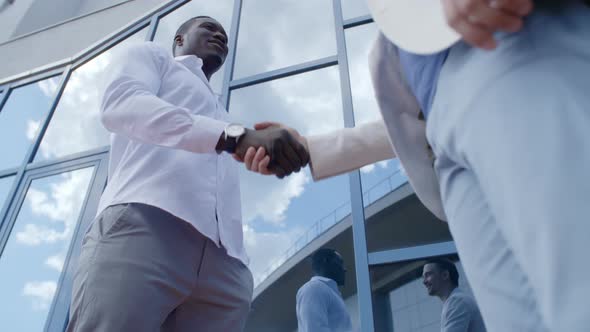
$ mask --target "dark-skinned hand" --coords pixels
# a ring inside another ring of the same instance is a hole
[[[262,148],[267,151],[270,158],[268,169],[274,173],[277,177],[282,178],[289,175],[294,172],[298,172],[301,168],[306,166],[309,161],[309,155],[306,149],[287,129],[275,126],[270,126],[264,129],[256,130],[247,129],[245,134],[239,140],[234,154],[237,160],[243,160],[249,148],[257,149]]]

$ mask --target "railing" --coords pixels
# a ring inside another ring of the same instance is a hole
[[[350,202],[346,202],[336,208],[331,212],[316,222],[295,241],[285,252],[272,262],[262,274],[255,279],[255,285],[257,286],[265,280],[278,268],[308,244],[323,234],[335,225],[346,218],[351,212],[351,207]],[[384,196],[400,187],[406,183],[407,179],[402,170],[398,170],[369,188],[369,189],[363,192],[363,200],[365,208]]]

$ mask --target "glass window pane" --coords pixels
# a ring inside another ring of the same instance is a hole
[[[355,121],[357,125],[379,120],[381,117],[377,103],[374,96],[368,65],[368,55],[373,42],[377,34],[377,29],[374,23],[345,30],[350,72]],[[388,194],[407,181],[404,171],[396,158],[375,163],[361,168],[361,179],[365,206],[370,205]]]
[[[61,157],[104,146],[109,144],[109,135],[102,125],[99,118],[100,98],[102,94],[104,77],[117,51],[129,44],[144,41],[148,29],[145,28],[124,41],[93,59],[75,70],[69,79],[59,103],[41,143],[40,148],[35,157],[35,161],[42,161]]]
[[[438,297],[429,295],[422,281],[422,269],[427,260],[412,261],[371,267],[371,284],[373,285],[375,304],[389,307],[390,313],[383,310],[374,310],[375,322],[381,326],[385,326],[397,332],[425,331],[430,332],[437,332],[441,330],[440,323],[442,303]],[[473,295],[461,264],[455,256],[446,258],[455,262],[459,275],[459,288]]]
[[[251,258],[251,266],[257,283],[286,259],[314,239],[317,235],[345,217],[350,213],[348,177],[342,176],[314,183],[307,168],[282,180],[251,173],[240,167],[242,202],[246,245]],[[328,68],[233,91],[231,97],[230,113],[232,120],[250,127],[255,123],[263,121],[275,121],[282,122],[297,129],[304,135],[323,133],[343,127],[343,123],[338,71],[336,67]]]
[[[215,1],[193,1],[186,4],[159,20],[157,31],[153,41],[171,52],[174,37],[176,32],[180,25],[190,18],[203,15],[211,17],[219,21],[229,35],[231,28],[231,23],[233,12],[234,0],[219,0]],[[217,93],[221,93],[225,66],[222,66],[219,70],[211,79],[211,86]]]
[[[247,0],[243,3],[234,78],[239,78],[329,56],[336,55],[336,44],[332,0],[302,0],[296,1],[278,0]]]
[[[367,5],[366,0],[341,0],[342,4],[342,9],[344,21],[345,20],[361,16],[368,15],[371,13],[370,12]]]
[[[296,295],[299,289],[312,278],[311,259],[304,256],[298,256],[295,261],[290,261],[286,268],[281,269],[279,274],[272,276],[272,285],[265,285],[254,292],[260,294],[253,300],[252,307],[256,309],[250,312],[245,332],[276,331],[297,331],[296,302]],[[323,247],[330,248],[339,252],[343,260],[346,271],[344,285],[339,288],[346,310],[350,316],[352,329],[333,329],[329,331],[361,331],[359,325],[359,311],[355,272],[355,266],[352,233],[349,228],[341,232],[333,232],[328,240],[322,237],[326,242]],[[314,243],[312,248],[317,248]]]
[[[43,327],[52,302],[70,243],[93,173],[93,168],[87,168],[35,180],[31,184],[0,260],[0,274],[2,278],[0,285],[0,319],[6,331],[41,331]]]
[[[14,89],[10,94],[8,99],[0,113],[0,151],[2,151],[2,156],[0,159],[0,169],[4,169],[19,166],[24,160],[26,153],[36,137],[38,130],[44,121],[54,99],[56,90],[58,86],[60,77],[54,77]]]
[[[12,187],[14,179],[14,176],[12,176],[8,177],[0,178],[0,210],[3,208],[4,204],[8,197],[9,192]]]

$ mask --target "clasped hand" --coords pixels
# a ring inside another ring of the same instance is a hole
[[[256,165],[256,171],[263,174],[273,174],[280,178],[287,176],[294,172],[299,172],[301,168],[305,167],[309,161],[309,155],[304,138],[303,138],[294,130],[277,123],[269,122],[256,124],[255,130],[247,129],[245,135],[240,138],[233,157],[238,161],[246,163],[246,167],[251,171]]]

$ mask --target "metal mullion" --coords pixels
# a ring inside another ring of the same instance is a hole
[[[105,153],[108,153],[110,149],[110,146],[102,146],[104,147],[97,148],[90,150],[85,151],[74,154],[72,154],[59,158],[47,161],[45,161],[29,164],[25,167],[26,171],[30,171],[35,170],[40,168],[44,168],[56,164],[60,164],[66,162],[79,162],[79,160],[84,159]]]
[[[176,0],[178,1],[174,1],[160,9],[155,15],[156,16],[160,19],[164,17],[170,13],[178,9],[188,3],[192,1],[193,0]]]
[[[8,99],[11,89],[10,85],[0,86],[0,90],[3,91],[3,95],[0,98],[0,114],[5,104]]]
[[[320,59],[279,69],[233,81],[230,84],[230,90],[238,89],[258,84],[264,83],[269,81],[288,77],[336,65],[339,63],[339,56],[331,56]]]
[[[105,39],[101,41],[97,44],[93,46],[82,55],[75,59],[73,63],[73,69],[76,69],[90,61],[98,56],[121,42],[149,25],[151,21],[151,17],[138,22],[132,26],[131,26],[119,34],[110,38]]]
[[[17,174],[19,170],[19,168],[15,167],[13,168],[7,169],[0,171],[0,178],[4,178],[9,176],[13,176]]]
[[[13,82],[11,85],[11,88],[14,89],[34,83],[47,79],[57,76],[61,75],[67,70],[67,65],[61,67],[50,69],[52,70],[44,71],[39,73],[24,77],[23,78]]]
[[[21,169],[17,169],[15,174],[13,174],[14,178],[10,189],[8,193],[4,202],[0,202],[0,240],[2,237],[4,227],[7,223],[6,222],[8,214],[11,204],[14,200],[16,194],[23,177],[24,171]],[[10,174],[5,176],[11,176]]]
[[[166,5],[151,15],[139,19],[136,23],[122,31],[112,38],[108,38],[95,45],[90,49],[85,52],[85,53],[74,59],[73,63],[75,69],[81,66],[94,58],[98,55],[111,48],[133,34],[152,24],[153,20],[157,20],[187,3],[192,0],[178,0]],[[155,27],[153,27],[154,30],[150,32],[155,34]]]
[[[224,76],[221,100],[227,110],[229,110],[230,96],[230,87],[233,77],[235,67],[235,63],[239,30],[241,20],[242,4],[242,0],[234,0],[234,5],[233,14],[230,32],[230,38],[228,42],[228,50],[229,48]]]
[[[5,207],[7,211],[3,211],[2,220],[2,224],[0,224],[0,258],[2,257],[5,246],[15,221],[18,211],[24,200],[27,191],[32,179],[24,177],[24,172],[21,168],[17,176],[17,181],[14,182],[11,191],[12,197],[7,200]],[[21,187],[20,185],[24,179],[27,182]]]
[[[50,166],[45,168],[30,172],[27,172],[27,178],[39,179],[44,177],[48,177],[60,174],[78,170],[90,167],[94,165],[100,158],[93,158],[88,160],[82,161],[74,161],[59,165]]]
[[[442,242],[412,247],[374,252],[369,254],[369,262],[370,266],[382,265],[414,260],[432,257],[456,254],[457,250],[453,241],[448,241],[446,242]]]
[[[34,142],[27,152],[23,167],[23,170],[28,163],[32,162],[35,156],[50,122],[57,107],[59,101],[62,95],[68,80],[71,74],[72,70],[70,64],[66,69],[62,77],[54,98],[53,102],[34,140]]]
[[[368,24],[373,22],[373,19],[371,15],[366,15],[364,16],[357,17],[355,18],[349,19],[343,22],[343,25],[344,29],[353,28],[361,25]]]
[[[375,327],[373,309],[373,304],[367,247],[363,198],[361,185],[360,170],[349,173],[353,238],[357,287],[357,297],[359,308],[359,312],[360,330],[364,332],[375,332]],[[346,127],[354,127],[355,125],[353,105],[346,44],[341,4],[341,0],[333,0],[334,17],[338,54],[338,60],[340,76],[344,122]]]
[[[67,253],[64,262],[63,268],[59,277],[55,294],[46,319],[44,331],[58,331],[64,329],[68,319],[69,307],[69,297],[66,293],[71,289],[74,270],[75,267],[70,262],[78,242],[79,238],[83,237],[86,227],[81,227],[85,220],[89,220],[90,214],[94,214],[94,211],[90,212],[87,205],[95,205],[98,200],[95,193],[97,187],[102,188],[101,183],[106,181],[106,173],[101,171],[101,164],[105,168],[105,158],[94,161],[90,166],[94,167],[92,177],[87,188],[86,194],[75,226]],[[88,204],[93,199],[95,204]],[[79,255],[79,249],[76,253]],[[66,290],[65,295],[63,290]]]
[[[151,19],[149,29],[147,34],[145,38],[146,41],[153,41],[154,38],[156,33],[159,22],[159,19],[157,15],[154,15]]]

